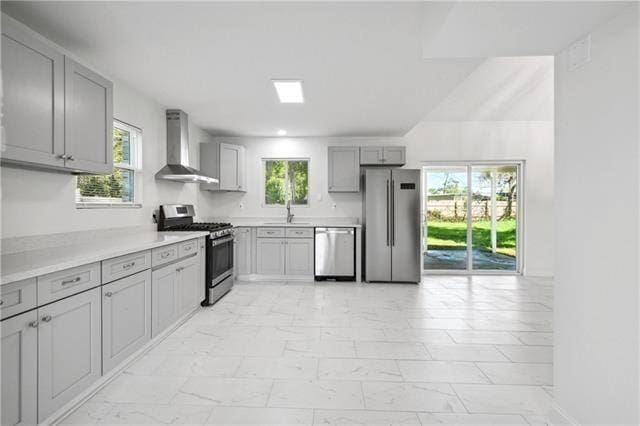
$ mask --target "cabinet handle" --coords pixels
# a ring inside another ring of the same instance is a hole
[[[63,286],[70,284],[79,282],[81,279],[81,277],[79,276],[73,279],[65,280],[62,281],[61,284]]]
[[[75,161],[75,159],[73,155],[70,155],[66,157],[66,160],[73,161]]]
[[[177,269],[176,267],[176,272],[180,272],[186,268],[183,267],[178,267]]]
[[[42,321],[45,322],[50,322],[52,319],[53,318],[49,315],[45,315],[47,316],[42,317]]]
[[[135,261],[133,261],[131,262],[123,265],[123,269],[127,270],[134,266],[135,265]]]
[[[4,303],[4,301],[2,300],[0,300],[0,305],[1,307]]]
[[[105,297],[111,297],[113,296],[113,292],[106,292],[105,295]]]
[[[184,249],[185,251],[189,251],[192,250],[193,247],[189,245],[190,246],[185,246]]]
[[[58,154],[58,158],[63,159],[63,160],[67,159],[67,156],[63,154],[59,155]]]
[[[28,326],[32,328],[37,328],[39,324],[39,323],[36,319],[35,321],[30,322],[29,321]]]
[[[160,257],[162,258],[160,259],[165,259],[169,257],[171,255],[171,251],[167,251],[167,252],[162,253]]]

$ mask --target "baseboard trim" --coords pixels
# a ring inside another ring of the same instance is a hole
[[[579,423],[564,410],[561,408],[555,400],[553,400],[551,405],[550,420],[553,425],[562,425],[579,426]]]

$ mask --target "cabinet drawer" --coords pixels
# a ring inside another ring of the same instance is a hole
[[[257,233],[257,237],[268,238],[281,238],[285,236],[285,229],[283,228],[258,228]]]
[[[178,259],[178,247],[177,243],[172,245],[164,246],[165,247],[156,248],[152,250],[152,266],[156,266],[164,264],[172,261]]]
[[[313,228],[287,228],[286,231],[286,237],[289,238],[313,238],[314,236],[314,232]]]
[[[100,268],[100,263],[96,262],[91,264],[45,275],[37,278],[37,297],[38,305],[42,305],[83,291],[101,285]]]
[[[147,250],[110,259],[102,262],[102,283],[107,283],[136,273],[151,267],[151,253]]]
[[[178,244],[178,257],[180,258],[192,255],[198,252],[198,241],[196,239],[184,242]]]
[[[2,319],[24,312],[37,306],[37,290],[36,279],[34,278],[3,285],[0,289],[0,313]]]

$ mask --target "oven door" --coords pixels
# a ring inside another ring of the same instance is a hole
[[[234,235],[230,235],[217,239],[209,239],[209,250],[207,250],[207,264],[208,268],[207,272],[207,283],[209,287],[213,287],[233,273],[234,257]]]

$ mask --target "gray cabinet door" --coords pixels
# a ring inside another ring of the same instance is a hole
[[[2,396],[1,415],[1,425],[33,425],[37,423],[37,355],[38,349],[37,334],[37,311],[33,310],[3,321],[0,326],[2,330],[1,351]]]
[[[176,264],[178,275],[179,303],[179,316],[182,316],[192,311],[198,306],[200,301],[204,298],[204,283],[200,279],[200,261],[199,256],[193,256]]]
[[[385,146],[383,150],[383,159],[385,165],[404,165],[406,162],[406,147],[402,146]]]
[[[244,176],[245,150],[243,146],[221,143],[219,159],[220,163],[220,181],[219,186],[220,190],[233,191],[245,191],[244,184]]]
[[[377,165],[384,164],[384,148],[381,146],[364,146],[360,148],[360,165]]]
[[[286,240],[285,270],[287,275],[313,275],[314,271],[314,240],[307,238],[293,238]]]
[[[152,337],[155,337],[178,319],[178,283],[176,265],[170,265],[152,272]]]
[[[76,396],[99,378],[101,374],[101,292],[99,287],[56,302],[38,309],[39,322],[38,337],[38,413],[40,423],[56,410]]]
[[[1,46],[3,97],[3,116],[6,146],[2,155],[3,159],[64,168],[64,56],[52,47],[39,39],[34,33],[7,16],[2,15],[2,41]]]
[[[256,260],[257,264],[256,269],[257,274],[264,275],[284,275],[285,271],[285,240],[282,238],[257,238],[256,249],[257,253]]]
[[[113,166],[113,94],[112,83],[94,72],[65,56],[65,167],[80,171],[98,173],[111,173]]]
[[[103,375],[147,343],[151,337],[151,271],[147,270],[113,282],[102,287],[102,309]]]
[[[235,275],[247,275],[251,274],[251,228],[243,227],[236,230],[235,238],[236,250],[234,261],[235,265]]]
[[[328,192],[360,192],[360,147],[328,147]]]

